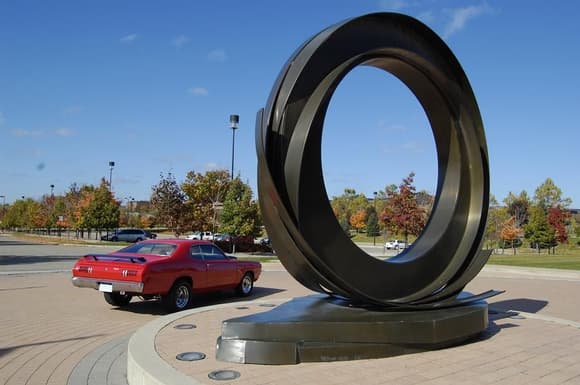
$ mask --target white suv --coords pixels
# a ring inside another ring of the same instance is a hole
[[[205,232],[195,232],[191,234],[186,236],[186,239],[208,240],[214,240],[214,236],[212,232],[207,231]]]
[[[403,241],[399,240],[390,240],[385,243],[385,248],[390,250],[391,249],[395,250],[407,248],[407,243]]]

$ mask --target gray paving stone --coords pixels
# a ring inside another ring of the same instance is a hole
[[[67,385],[127,385],[126,372],[127,346],[130,335],[112,340],[106,343],[85,356],[75,367],[71,373],[68,380]]]

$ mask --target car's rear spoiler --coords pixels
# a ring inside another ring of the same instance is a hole
[[[146,259],[143,257],[123,256],[111,254],[88,254],[90,255],[85,255],[84,258],[92,258],[96,261],[97,261],[101,259],[110,259],[119,260],[119,259],[131,261],[129,262],[134,263],[145,263]]]

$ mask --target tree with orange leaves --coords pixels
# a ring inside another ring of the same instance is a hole
[[[359,210],[350,216],[350,224],[357,232],[361,232],[366,226],[367,214],[367,210]]]
[[[516,241],[522,237],[523,233],[521,229],[516,226],[516,218],[513,216],[507,220],[503,222],[501,227],[500,234],[500,238],[504,244],[509,244],[512,246],[513,254],[516,255]]]

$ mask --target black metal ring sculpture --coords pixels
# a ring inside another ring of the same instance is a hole
[[[303,285],[313,290],[346,298],[358,303],[411,308],[427,308],[451,306],[493,295],[488,293],[463,299],[458,295],[467,283],[481,270],[489,255],[480,251],[486,221],[489,193],[488,159],[484,131],[476,101],[468,80],[455,56],[441,39],[425,25],[410,17],[394,13],[375,13],[345,21],[320,32],[297,50],[283,68],[273,88],[266,107],[258,112],[256,134],[258,161],[258,185],[262,214],[269,235],[283,265]],[[368,65],[383,69],[399,78],[415,95],[423,107],[431,125],[437,147],[439,175],[435,200],[431,216],[421,236],[403,253],[386,261],[371,257],[352,243],[339,225],[331,208],[324,184],[321,161],[321,143],[324,118],[332,95],[339,83],[350,70],[359,65]]]

